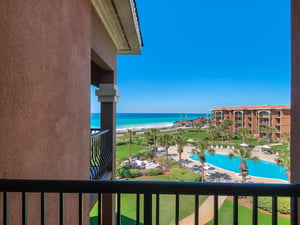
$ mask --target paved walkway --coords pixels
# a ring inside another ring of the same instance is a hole
[[[204,225],[212,219],[214,215],[214,209],[213,211],[214,203],[214,196],[209,196],[201,205],[198,212],[199,214],[199,225]],[[184,225],[194,225],[195,215],[194,213],[187,217],[186,217],[179,222],[179,224]],[[218,208],[220,208],[224,202],[227,197],[228,196],[219,196],[218,199]]]

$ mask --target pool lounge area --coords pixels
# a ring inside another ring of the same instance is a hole
[[[274,163],[265,161],[264,160],[260,160],[256,162],[254,161],[246,160],[247,166],[249,170],[249,176],[261,177],[264,178],[277,179],[281,180],[288,181],[288,180],[285,173],[286,173],[286,168],[283,168]],[[205,153],[206,157],[206,163],[208,163],[212,165],[235,173],[239,173],[240,171],[239,169],[240,165],[241,157],[236,156],[231,158],[227,155],[219,154],[211,155],[207,153]],[[195,154],[191,153],[190,155],[190,159],[197,161],[199,161],[198,156]]]

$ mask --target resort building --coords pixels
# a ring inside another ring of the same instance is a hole
[[[136,199],[134,224],[150,225],[164,215],[159,214],[160,194],[173,194],[176,206],[170,205],[176,212],[175,224],[179,224],[180,195],[193,195],[195,199],[195,224],[198,224],[199,195],[211,195],[214,200],[214,224],[218,224],[218,196],[233,195],[233,208],[234,224],[238,224],[238,196],[253,196],[252,224],[258,224],[257,196],[273,196],[273,225],[277,217],[277,196],[290,196],[292,200],[291,224],[298,225],[298,198],[300,194],[299,186],[291,184],[282,185],[207,183],[173,182],[113,181],[115,177],[116,131],[116,103],[118,96],[116,73],[116,54],[140,54],[142,43],[136,4],[134,0],[100,0],[24,1],[10,0],[0,2],[0,97],[0,220],[2,225],[36,225],[40,224],[57,225],[89,225],[89,212],[96,198],[98,202],[98,216],[95,224],[103,225],[121,224],[121,213],[122,193],[132,193]],[[300,183],[300,38],[300,1],[291,0],[292,51],[291,114],[291,183]],[[90,133],[90,84],[99,87],[97,94],[101,103],[101,132]],[[282,124],[284,111],[280,111],[280,117],[265,117],[273,121],[279,118]],[[282,131],[289,129],[279,126]]]
[[[280,105],[262,105],[260,106],[246,106],[224,107],[217,107],[212,109],[213,118],[213,122],[216,127],[219,127],[224,120],[228,119],[232,121],[231,131],[235,132],[236,131],[241,128],[248,128],[252,135],[262,138],[268,138],[268,133],[272,139],[282,140],[284,132],[290,132],[290,127],[291,113],[290,106]],[[268,127],[273,127],[269,133],[265,128]]]

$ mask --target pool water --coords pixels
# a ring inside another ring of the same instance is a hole
[[[288,180],[285,173],[287,168],[283,168],[274,163],[269,162],[261,160],[257,161],[258,162],[246,160],[247,168],[248,166],[249,174],[250,176],[254,176],[268,178],[284,180]],[[207,153],[205,153],[206,157],[206,163],[208,163],[220,168],[231,171],[236,173],[240,172],[239,168],[240,166],[241,157],[236,156],[231,158],[226,155],[219,154],[211,155]],[[198,156],[195,154],[190,154],[190,158],[194,160],[199,161]]]

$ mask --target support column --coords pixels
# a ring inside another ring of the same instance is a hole
[[[115,179],[116,145],[116,103],[119,96],[119,92],[118,92],[116,84],[112,83],[103,83],[99,85],[100,89],[95,92],[98,97],[98,99],[101,103],[101,130],[109,129],[110,131],[106,147],[111,150],[112,155],[112,159],[107,169],[111,172],[111,180]],[[107,224],[115,224],[115,198],[114,194],[103,194],[102,209],[103,210],[102,224],[106,225]]]
[[[291,183],[300,183],[300,166],[299,162],[300,158],[300,147],[299,143],[300,137],[300,114],[299,116],[300,108],[300,101],[299,103],[300,95],[300,22],[300,1],[296,0],[291,0],[291,54],[292,52],[291,59],[291,105],[291,150]],[[295,219],[296,221],[292,221],[292,224],[297,224],[298,221],[300,221],[300,212],[299,198],[298,201],[298,215]]]

